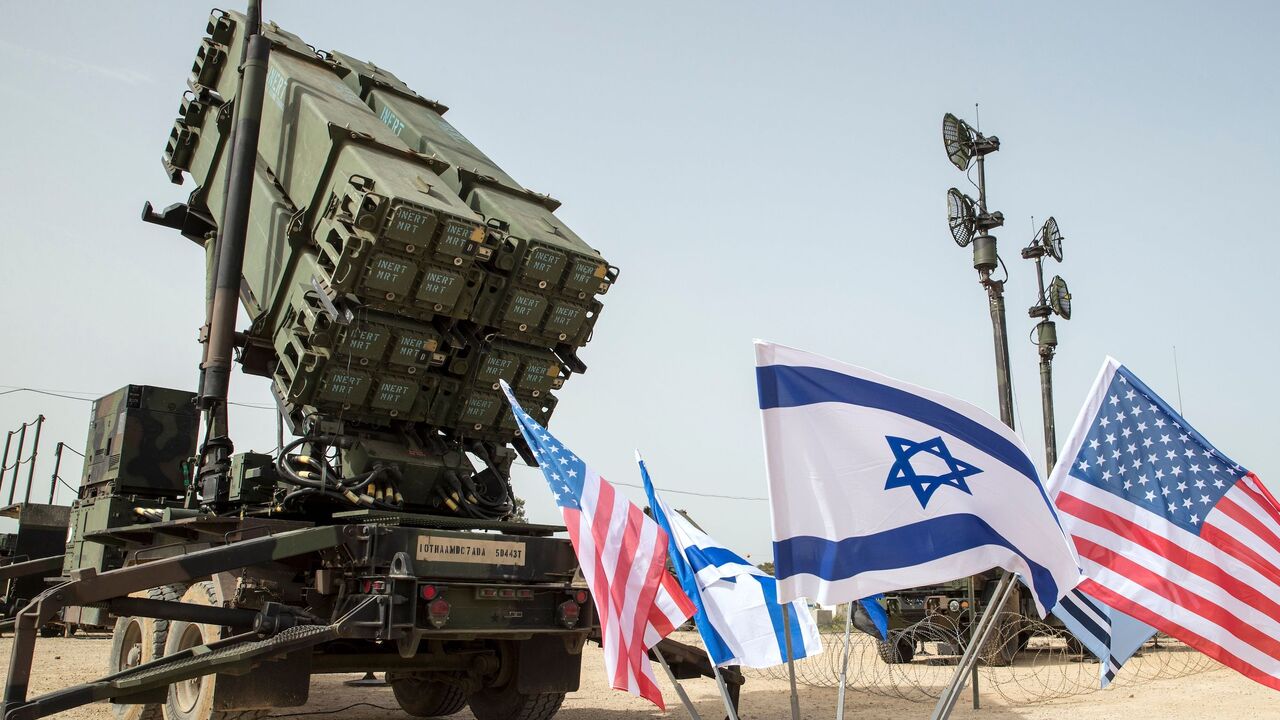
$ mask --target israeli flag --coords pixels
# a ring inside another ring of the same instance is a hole
[[[782,606],[778,603],[776,580],[704,533],[682,514],[674,511],[657,495],[643,461],[637,452],[636,456],[654,519],[668,532],[669,556],[683,589],[696,606],[695,622],[711,659],[716,666],[739,665],[755,668],[767,668],[787,662]],[[793,660],[820,654],[822,648],[817,625],[803,602],[792,602],[787,627],[791,637]]]
[[[787,347],[756,341],[757,377],[769,482],[776,573],[782,602],[805,597],[830,605],[880,593],[954,580],[998,567],[1015,572],[1031,591],[1041,617],[1081,580],[1074,550],[1064,535],[1026,447],[1013,431],[984,411],[965,402],[857,367]]]
[[[1052,612],[1088,651],[1100,660],[1100,687],[1105,688],[1109,685],[1122,665],[1146,642],[1156,633],[1155,629],[1132,616],[1110,607],[1077,587],[1062,598]]]

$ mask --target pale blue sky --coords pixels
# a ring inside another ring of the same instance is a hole
[[[766,493],[750,340],[760,337],[812,350],[996,408],[987,306],[966,251],[953,246],[945,225],[944,192],[966,183],[941,152],[940,119],[949,110],[972,120],[979,101],[983,128],[1004,141],[988,170],[990,204],[1008,219],[998,238],[1011,275],[1008,288],[1019,429],[1040,459],[1040,413],[1035,349],[1027,340],[1035,276],[1018,252],[1044,217],[1055,214],[1067,239],[1062,272],[1075,295],[1076,317],[1060,324],[1056,383],[1061,440],[1105,354],[1114,355],[1177,404],[1172,347],[1177,346],[1185,414],[1214,443],[1277,487],[1277,336],[1271,283],[1279,258],[1273,208],[1280,193],[1276,31],[1280,6],[1268,2],[892,3],[349,3],[266,0],[266,16],[315,45],[373,60],[452,109],[448,118],[519,181],[565,202],[558,215],[623,271],[584,357],[592,369],[566,385],[551,429],[610,479],[635,483],[632,448],[642,449],[659,486],[760,498]],[[99,393],[130,383],[194,386],[203,273],[201,253],[174,233],[137,221],[143,200],[166,205],[190,190],[169,185],[158,162],[206,19],[206,2],[7,3],[0,31],[0,212],[6,221],[0,265],[0,384]],[[760,560],[770,556],[766,502],[672,496],[714,535]],[[88,404],[20,393],[0,396],[0,428],[42,412],[49,416],[43,455],[60,439],[82,449]],[[275,446],[271,412],[239,409],[234,416],[239,448]],[[553,521],[557,513],[537,473],[521,469],[515,480],[537,520]],[[237,375],[232,393],[241,401],[268,402],[266,381]]]

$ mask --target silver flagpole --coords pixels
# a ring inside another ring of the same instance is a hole
[[[728,692],[726,684],[720,671],[718,666],[713,664],[713,671],[726,709],[728,720],[739,720],[738,716]],[[707,658],[710,660],[709,653]]]
[[[675,677],[663,655],[655,645],[652,649],[675,688],[678,696],[693,720],[702,720],[693,705],[679,681]]]
[[[842,663],[839,681],[839,689],[836,713],[836,720],[843,720],[847,675],[847,667],[851,650],[850,641],[854,603],[852,600],[847,606],[844,636],[844,647]]]
[[[794,655],[790,630],[790,602],[781,603],[785,642],[790,683],[790,692],[791,714],[792,720],[800,720],[800,713],[794,663]]]
[[[968,645],[960,660],[952,680],[940,697],[929,720],[945,720],[949,717],[964,686],[968,673],[975,668],[981,648],[986,642],[997,625],[996,621],[1013,588],[1013,573],[1004,571],[990,603],[984,611]]]

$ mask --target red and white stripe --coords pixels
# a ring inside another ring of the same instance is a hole
[[[662,528],[597,474],[587,469],[579,502],[581,509],[564,508],[565,523],[593,598],[601,631],[606,670],[612,687],[646,698],[665,711],[663,699],[647,655],[648,649],[691,617],[696,608],[666,571],[668,536]]]
[[[1056,500],[1064,530],[1072,537],[1087,579],[1080,589],[1197,649],[1262,684],[1280,690],[1280,506],[1252,472],[1235,483],[1206,516],[1198,534],[1187,531],[1143,507],[1068,475],[1061,484]]]

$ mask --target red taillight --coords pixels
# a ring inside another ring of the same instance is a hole
[[[580,604],[572,600],[567,600],[558,607],[559,619],[566,627],[571,629],[576,626],[580,618]]]
[[[443,627],[447,623],[451,607],[449,603],[442,598],[438,598],[428,604],[428,618],[434,627],[438,629]]]
[[[422,599],[428,601],[433,600],[439,593],[437,587],[430,585],[423,585],[420,592]]]
[[[364,594],[370,594],[373,590],[373,581],[368,579],[362,581],[361,585],[361,589]]]
[[[578,590],[574,595],[574,600],[579,604],[585,604],[588,596],[587,592],[584,590]]]

